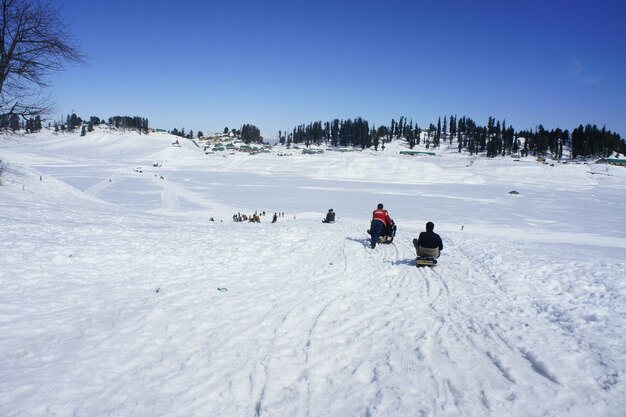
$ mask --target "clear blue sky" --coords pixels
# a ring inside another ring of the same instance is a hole
[[[62,13],[89,57],[87,65],[70,68],[53,77],[51,91],[57,102],[57,116],[74,111],[80,116],[138,115],[149,118],[151,127],[212,132],[249,123],[257,125],[265,137],[275,137],[278,130],[292,129],[296,124],[360,116],[379,126],[403,115],[423,126],[446,114],[467,115],[485,126],[490,115],[520,130],[540,125],[570,129],[589,122],[626,135],[626,2],[622,0],[462,1],[243,1],[239,0],[201,1],[102,1],[64,0]]]

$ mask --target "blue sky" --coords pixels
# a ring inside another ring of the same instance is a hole
[[[279,131],[312,121],[362,117],[377,125],[390,123],[391,118],[408,117],[423,126],[449,114],[466,115],[485,125],[490,115],[520,130],[537,127],[572,129],[582,123],[598,124],[626,136],[626,1],[569,1],[307,1],[100,1],[64,0],[62,14],[88,55],[87,65],[70,67],[53,78],[51,92],[57,103],[57,117],[73,111],[82,116],[138,115],[149,118],[152,127],[212,132],[249,123],[257,125],[266,137],[275,137]]]

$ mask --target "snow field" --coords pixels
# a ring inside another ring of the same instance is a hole
[[[161,152],[143,142],[152,138],[112,138],[101,134],[94,149],[72,138],[40,138],[36,143],[5,144],[11,165],[0,192],[0,416],[84,416],[127,415],[200,416],[620,416],[625,404],[626,286],[623,281],[626,237],[619,211],[625,204],[618,170],[612,177],[560,171],[563,178],[555,190],[529,184],[519,198],[506,195],[517,177],[492,179],[493,168],[476,160],[467,174],[462,159],[442,157],[440,162],[459,183],[374,183],[368,178],[316,179],[327,160],[340,165],[335,155],[315,155],[301,167],[299,156],[283,164],[282,172],[253,176],[245,172],[264,172],[262,157],[215,157],[205,170],[193,148],[169,148],[170,138],[164,138]],[[432,218],[446,245],[436,269],[415,269],[412,241]],[[370,250],[366,238],[370,212],[380,198],[400,227],[394,243]],[[266,206],[287,214],[272,225],[270,212],[260,224],[234,223],[229,218],[236,211],[248,212]],[[153,171],[148,155],[186,151]],[[336,224],[321,225],[322,214],[333,206],[340,216]],[[365,158],[376,161],[377,155],[355,154],[348,158]],[[57,151],[73,156],[67,160],[50,155]],[[100,154],[97,164],[89,157],[96,148]],[[232,168],[218,165],[233,159]],[[268,167],[276,156],[266,155]]]

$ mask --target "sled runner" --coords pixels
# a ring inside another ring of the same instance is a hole
[[[394,236],[395,238],[397,228],[395,222],[392,221],[392,223],[384,228],[380,237],[378,243],[383,244],[389,244],[393,242]],[[368,229],[367,232],[368,235],[371,235],[371,230]]]
[[[393,236],[381,236],[379,239],[379,243],[382,244],[388,244],[392,243],[393,239]]]
[[[416,267],[423,267],[427,266],[432,268],[433,267],[437,265],[437,260],[432,257],[428,256],[418,256],[416,260]]]
[[[392,221],[390,225],[385,228],[387,229],[383,231],[383,235],[381,235],[380,242],[384,244],[391,244],[396,234],[397,227],[396,226],[395,222]]]

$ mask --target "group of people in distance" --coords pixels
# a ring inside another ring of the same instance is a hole
[[[249,215],[237,213],[232,216],[234,222],[244,222],[261,223],[261,217],[265,217],[266,213],[265,211],[257,212],[256,210],[253,214]],[[284,217],[284,212],[278,212],[273,215],[272,219],[272,223],[276,223],[277,219],[280,217]]]
[[[434,223],[430,222],[426,222],[426,231],[420,233],[419,237],[413,240],[413,244],[416,250],[417,256],[427,256],[436,259],[440,256],[440,253],[443,249],[442,239],[438,234],[434,232]],[[389,233],[388,230],[394,223],[387,210],[385,210],[383,204],[379,203],[376,210],[373,211],[369,233],[371,237],[370,241],[370,245],[372,249],[376,247],[380,237]],[[330,208],[325,219],[321,221],[324,223],[334,223],[335,219],[335,212]]]
[[[261,221],[261,214],[260,214],[256,212],[253,214],[249,215],[238,213],[233,215],[233,221],[236,222],[245,222],[260,223]]]

